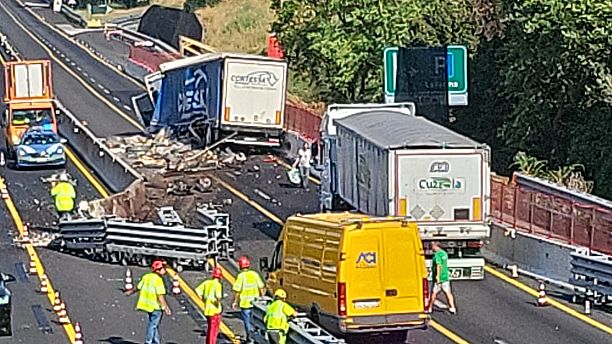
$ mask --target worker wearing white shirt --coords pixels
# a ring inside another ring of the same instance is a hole
[[[303,148],[300,148],[298,152],[298,156],[296,160],[293,165],[293,169],[294,168],[298,167],[299,169],[301,181],[301,185],[303,188],[307,188],[311,165],[310,163],[312,154],[309,143],[304,143]]]

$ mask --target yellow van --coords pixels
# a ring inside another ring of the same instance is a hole
[[[310,315],[313,320],[329,331],[336,334],[383,333],[392,336],[405,335],[407,330],[426,327],[429,318],[425,313],[429,297],[426,265],[422,245],[416,224],[405,218],[386,217],[382,218],[370,218],[364,215],[344,212],[292,216],[286,222],[269,264],[267,258],[260,259],[260,269],[267,273],[268,289],[273,290],[282,286],[288,293],[288,301]]]

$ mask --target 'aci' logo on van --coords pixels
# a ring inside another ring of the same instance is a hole
[[[375,267],[377,263],[377,259],[376,252],[361,252],[357,259],[356,263],[356,267],[359,268],[371,268]]]

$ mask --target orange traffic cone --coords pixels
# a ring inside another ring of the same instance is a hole
[[[178,278],[178,275],[174,275],[172,283],[172,292],[175,296],[176,295],[180,294],[181,291]]]
[[[80,324],[79,322],[76,322],[74,327],[75,333],[75,339],[73,343],[74,344],[83,344],[82,335],[81,331]]]
[[[27,224],[23,224],[22,241],[30,241],[29,234],[29,229]]]
[[[57,313],[62,309],[61,304],[60,292],[56,290],[55,294],[53,306],[53,311]]]
[[[63,302],[61,303],[62,307],[61,309],[58,313],[59,321],[61,324],[68,324],[69,322],[68,316],[67,315],[67,311],[65,307],[65,305]]]
[[[32,275],[36,275],[37,274],[37,270],[35,260],[34,262],[34,257],[32,254],[30,257],[29,269],[29,273]]]
[[[125,283],[124,287],[125,291],[131,291],[134,287],[130,269],[128,269],[126,270],[125,279]]]
[[[43,294],[47,294],[48,292],[48,283],[46,274],[44,274],[41,276],[41,280],[40,293]]]
[[[545,288],[545,286],[544,282],[541,281],[539,285],[539,292],[537,300],[537,306],[540,307],[547,306],[548,304]]]

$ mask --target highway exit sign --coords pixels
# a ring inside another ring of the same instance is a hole
[[[465,46],[453,45],[448,45],[447,50],[448,93],[448,106],[468,106],[467,70],[467,49]],[[384,81],[385,103],[394,103],[396,84],[398,47],[389,47],[384,50],[383,56],[384,70]]]

